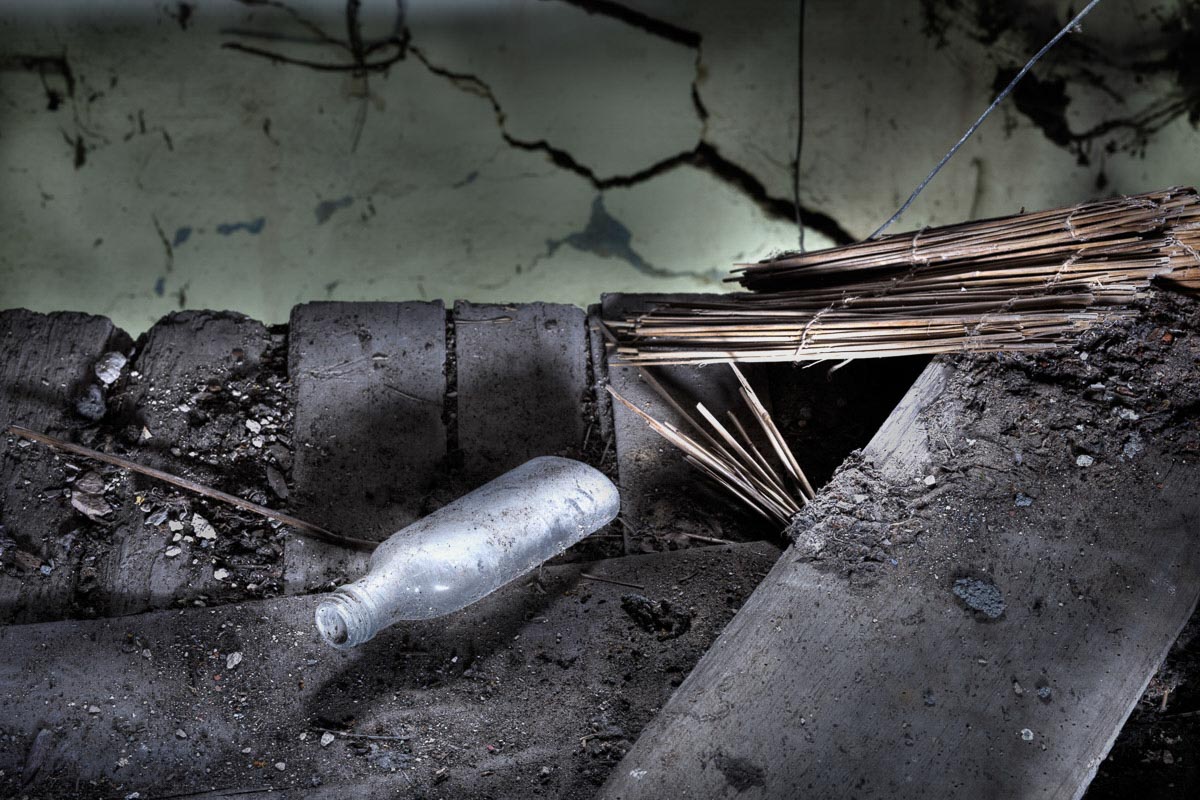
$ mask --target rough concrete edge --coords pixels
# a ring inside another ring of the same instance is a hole
[[[585,320],[589,359],[589,381],[595,407],[595,413],[599,426],[601,436],[606,442],[613,435],[614,425],[611,398],[606,389],[609,382],[606,341],[600,327],[603,323],[600,303],[594,303],[587,306]]]
[[[862,451],[864,457],[874,463],[881,476],[895,483],[916,473],[929,458],[928,432],[921,428],[917,436],[906,436],[914,426],[921,426],[922,415],[926,408],[942,394],[954,368],[939,357],[928,364],[887,417]]]
[[[1158,673],[1158,667],[1148,673],[1124,714],[1119,725],[1115,726],[1111,734],[1094,762],[1088,766],[1087,772],[1076,791],[1071,797],[1075,800],[1081,800],[1086,794],[1095,778],[1101,764],[1105,761],[1128,722],[1130,717],[1147,690],[1150,683]],[[1162,650],[1157,662],[1160,668],[1200,605],[1200,587],[1198,587],[1187,615],[1182,617],[1179,626]]]

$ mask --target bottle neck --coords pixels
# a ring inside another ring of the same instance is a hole
[[[369,594],[355,584],[348,584],[327,595],[316,609],[316,625],[323,639],[337,649],[351,649],[371,639],[386,623],[381,619],[380,610]]]

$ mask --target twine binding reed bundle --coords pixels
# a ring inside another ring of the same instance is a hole
[[[1076,206],[897,234],[822,251],[783,255],[760,263],[738,266],[732,279],[751,291],[694,303],[664,303],[645,313],[606,322],[616,344],[610,362],[640,366],[745,361],[812,361],[921,354],[1042,350],[1071,343],[1089,327],[1133,313],[1130,307],[1156,278],[1185,289],[1200,290],[1200,196],[1191,188],[1172,189],[1081,204]]]

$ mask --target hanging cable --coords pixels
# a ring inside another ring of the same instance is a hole
[[[1069,32],[1077,27],[1083,18],[1101,1],[1092,0],[1064,26],[1056,35],[1033,56],[948,152],[942,158],[930,173],[916,188],[904,203],[889,219],[867,238],[872,239],[876,238],[902,215],[942,168],[954,155],[998,105],[1008,96],[1023,77],[1049,50]]]
[[[803,222],[800,197],[801,163],[804,117],[804,28],[805,6],[804,0],[799,0],[798,17],[797,88],[797,128],[794,167],[794,198],[799,247],[801,253],[805,253],[805,230]]]

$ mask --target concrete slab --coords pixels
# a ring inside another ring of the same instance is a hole
[[[579,456],[586,430],[582,403],[588,393],[588,355],[584,312],[576,306],[542,303],[505,305],[458,302],[454,306],[456,345],[458,440],[466,469],[474,482],[486,481],[538,455]]]
[[[272,432],[287,424],[285,419],[273,425],[265,414],[252,411],[252,390],[235,399],[236,385],[267,383],[268,371],[264,365],[272,347],[272,338],[263,323],[232,312],[188,311],[168,315],[147,332],[130,367],[121,400],[121,412],[131,422],[125,436],[137,442],[129,455],[139,462],[234,493],[248,494],[243,472],[251,471],[263,485],[268,444],[261,438],[257,447],[245,420],[261,418],[268,426],[261,436],[277,438]],[[199,512],[221,537],[234,537],[234,530],[207,510],[189,505],[196,500],[142,477],[118,473],[121,501],[111,545],[97,565],[98,599],[106,614],[123,615],[224,594],[231,601],[248,597],[241,582],[215,580],[217,542],[200,538],[192,522]],[[151,494],[180,499],[170,517],[188,523],[187,531],[170,529],[165,518],[156,525],[147,523],[151,508],[142,508],[138,498]],[[166,555],[172,546],[179,548],[175,555]]]
[[[86,519],[71,509],[67,489],[80,472],[66,468],[66,461],[52,452],[10,436],[0,437],[0,525],[5,541],[1,558],[5,568],[0,574],[0,622],[29,622],[60,617],[74,602],[81,571],[91,568],[97,551],[85,537],[69,534],[73,521],[81,525]],[[128,353],[132,343],[127,335],[106,318],[75,313],[40,314],[21,309],[0,311],[0,426],[14,424],[54,435],[67,435],[95,421],[81,416],[75,409],[81,398],[89,414],[105,414],[107,389],[93,371],[98,358],[110,350]]]
[[[425,501],[446,453],[446,429],[443,418],[443,402],[446,389],[446,310],[441,303],[310,303],[293,310],[289,341],[289,373],[296,395],[294,435],[296,445],[293,485],[296,515],[346,535],[380,541],[425,514]],[[286,546],[286,581],[289,591],[305,591],[361,569],[363,554],[293,537]]]
[[[1185,326],[1196,305],[1162,299],[1154,317],[1085,339],[1086,360],[1072,353],[934,361],[858,460],[849,461],[793,526],[795,542],[628,755],[599,796],[606,798],[677,797],[844,797],[849,786],[862,797],[985,796],[1079,798],[1200,597],[1200,553],[1194,543],[1200,504],[1196,405],[1172,415],[1151,411],[1194,396],[1199,345],[1192,337],[1164,339],[1160,325]]]

